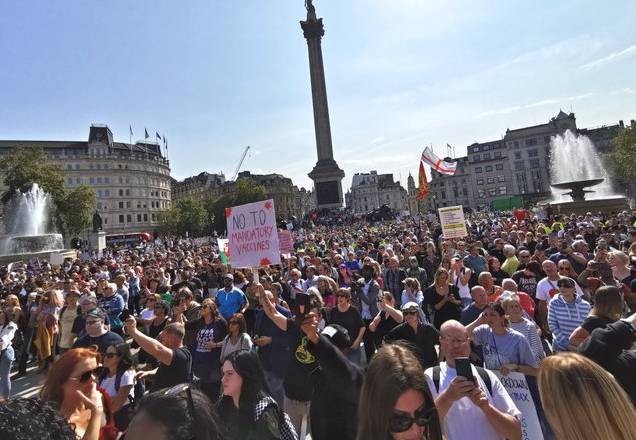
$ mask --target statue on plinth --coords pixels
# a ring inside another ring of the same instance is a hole
[[[97,210],[94,212],[93,219],[93,232],[98,232],[103,230],[103,223],[102,219]]]

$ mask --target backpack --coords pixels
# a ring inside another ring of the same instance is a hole
[[[486,386],[486,387],[491,397],[492,395],[492,386],[491,379],[487,371],[483,368],[478,366],[473,366],[476,368],[479,375]],[[434,366],[432,373],[432,379],[437,393],[439,393],[440,380],[441,370],[441,366]]]
[[[279,424],[279,428],[281,436],[281,440],[298,440],[298,437],[289,417],[285,412],[280,410],[275,400],[270,396],[264,396],[257,404],[255,408],[255,421],[258,420],[269,406],[274,406],[278,414]]]

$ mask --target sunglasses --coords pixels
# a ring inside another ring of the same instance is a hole
[[[425,408],[426,403],[415,412],[413,418],[410,415],[394,413],[389,420],[389,431],[393,433],[400,433],[409,430],[414,423],[421,427],[427,426],[433,419],[436,415],[436,407]]]
[[[85,372],[78,377],[70,377],[69,380],[75,380],[80,382],[81,383],[85,383],[94,378],[99,376],[102,370],[102,367],[98,367],[93,370],[90,370]]]
[[[407,310],[402,312],[404,313],[402,314],[407,315],[415,315],[419,313],[415,310]]]

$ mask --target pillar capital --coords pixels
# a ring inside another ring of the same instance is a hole
[[[321,39],[322,36],[324,36],[324,26],[321,18],[317,19],[310,19],[306,21],[299,21],[304,34],[304,38],[308,39]]]

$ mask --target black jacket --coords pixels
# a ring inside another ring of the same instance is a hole
[[[317,440],[352,440],[356,439],[358,402],[363,380],[363,373],[361,369],[350,361],[346,357],[326,336],[321,335],[317,344],[312,344],[312,350],[320,364],[320,368],[313,373],[314,391],[311,403],[310,415],[312,439]]]
[[[403,341],[411,345],[415,354],[417,355],[424,369],[438,365],[439,359],[435,348],[435,344],[439,344],[439,333],[432,325],[419,323],[416,333],[413,329],[406,321],[393,328],[384,338],[384,342]]]
[[[584,341],[579,347],[579,352],[593,360],[613,375],[631,398],[636,405],[636,350],[630,349],[636,340],[636,327],[625,321],[619,320],[602,328],[598,328],[592,331],[591,336]]]

